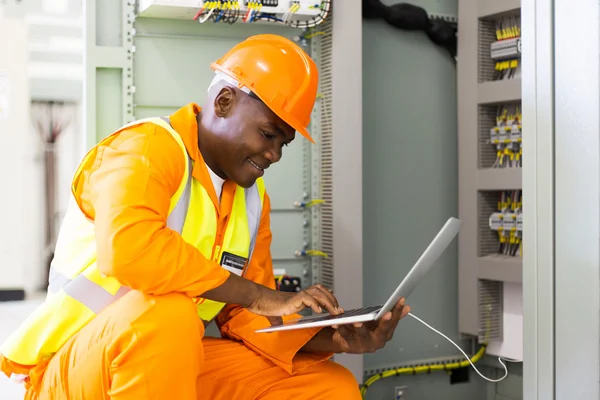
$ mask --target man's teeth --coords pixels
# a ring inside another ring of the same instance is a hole
[[[248,161],[257,169],[261,171],[264,169],[261,168],[251,160]]]

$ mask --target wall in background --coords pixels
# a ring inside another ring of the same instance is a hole
[[[64,215],[67,205],[72,175],[84,153],[84,135],[82,130],[80,102],[82,97],[83,59],[83,47],[82,2],[78,0],[30,0],[26,1],[0,0],[0,6],[5,17],[25,21],[27,26],[27,64],[23,66],[27,71],[31,101],[66,101],[74,104],[75,111],[73,120],[69,123],[57,142],[57,212],[54,218],[60,223]],[[44,234],[46,227],[45,218],[44,163],[43,144],[32,122],[29,134],[35,137],[27,153],[29,171],[33,186],[39,189],[31,214],[32,221],[36,221],[30,231],[30,249],[32,266],[26,267],[38,272],[29,275],[29,292],[43,286],[46,280],[43,250]],[[31,114],[30,119],[36,118]]]

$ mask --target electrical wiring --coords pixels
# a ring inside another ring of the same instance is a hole
[[[316,32],[314,32],[307,35],[303,36],[304,39],[311,39],[317,36],[321,35],[325,35],[327,33],[320,31]]]
[[[216,9],[220,9],[221,3],[220,1],[211,1],[206,3],[205,3],[204,7],[195,15],[194,20],[198,20],[199,23],[205,23],[213,14]]]
[[[318,8],[322,11],[318,15],[309,20],[304,21],[300,20],[296,20],[296,21],[284,18],[283,17],[279,20],[273,16],[263,15],[259,16],[258,19],[265,19],[269,20],[295,28],[304,28],[306,29],[315,27],[323,22],[327,17],[331,9],[331,0],[321,0],[319,6],[311,6],[311,8]],[[289,13],[289,9],[284,15]],[[320,1],[316,1],[317,3]]]
[[[522,235],[523,227],[522,190],[515,190],[513,191],[501,191],[497,211],[492,214],[489,219],[489,223],[490,229],[497,231],[499,241],[497,254],[508,256],[522,256]]]
[[[327,254],[324,252],[317,250],[304,250],[300,251],[296,251],[295,253],[297,257],[308,256],[318,256],[326,258],[328,258],[328,254]]]
[[[330,11],[331,5],[331,0],[315,0],[315,4],[309,5],[301,5],[300,2],[292,2],[287,10],[279,18],[277,14],[270,12],[263,12],[263,0],[250,1],[245,5],[246,9],[242,11],[240,1],[232,0],[214,0],[205,2],[203,6],[192,18],[200,23],[205,23],[211,18],[215,23],[219,22],[233,24],[239,21],[245,23],[253,23],[259,21],[263,21],[286,25],[291,27],[305,29],[312,28],[322,23],[327,17]],[[303,7],[313,10],[320,10],[319,14],[307,20],[294,20],[294,17]],[[303,39],[309,39],[326,33],[322,32],[314,32]]]
[[[323,204],[325,201],[321,199],[315,199],[308,202],[300,202],[296,201],[294,202],[294,206],[298,208],[310,208],[318,204]]]
[[[514,16],[507,16],[497,19],[495,29],[495,37],[497,42],[492,43],[492,48],[501,48],[508,45],[511,50],[510,54],[513,58],[495,61],[495,70],[492,76],[492,80],[503,80],[516,78],[520,72],[520,65],[519,58],[514,58],[515,53],[520,53],[520,45],[517,45],[515,41],[510,39],[516,39],[520,38],[521,29],[520,26],[520,17]],[[506,53],[499,53],[501,56],[492,56],[496,58],[501,58]]]
[[[466,367],[470,365],[480,377],[487,381],[495,383],[504,380],[508,375],[508,370],[504,361],[521,363],[521,360],[516,360],[503,357],[498,357],[498,361],[502,366],[504,370],[504,375],[498,379],[492,379],[485,376],[479,371],[475,365],[485,354],[487,347],[487,343],[482,344],[478,352],[473,357],[469,357],[456,343],[447,336],[424,321],[420,318],[409,312],[408,315],[447,340],[456,347],[465,358],[465,361],[450,363],[422,365],[411,367],[405,367],[387,371],[374,375],[367,379],[360,389],[362,397],[365,398],[368,388],[378,381],[382,379],[404,374],[413,374],[428,373],[436,371],[449,371]]]
[[[496,125],[490,129],[490,144],[495,145],[496,149],[496,159],[491,167],[494,168],[518,168],[522,167],[522,150],[521,146],[522,142],[522,124],[521,126],[522,117],[520,107],[516,105],[503,105],[498,107],[496,117]]]

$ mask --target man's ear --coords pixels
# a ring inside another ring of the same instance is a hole
[[[236,100],[236,94],[234,89],[230,87],[223,87],[215,98],[214,105],[215,114],[219,117],[224,117],[230,112],[233,107]]]

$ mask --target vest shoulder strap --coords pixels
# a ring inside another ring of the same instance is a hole
[[[180,234],[182,234],[191,196],[192,172],[193,162],[186,149],[182,139],[172,126],[168,117],[163,117],[159,118],[151,118],[148,122],[156,124],[167,130],[176,140],[184,153],[186,167],[183,178],[176,192],[172,197],[167,222],[167,226]]]

